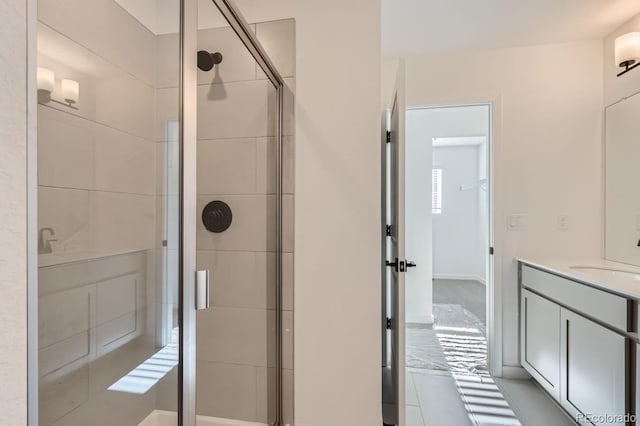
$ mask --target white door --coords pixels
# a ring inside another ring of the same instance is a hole
[[[390,413],[385,414],[384,424],[404,426],[405,422],[405,275],[407,264],[405,257],[405,115],[406,108],[405,101],[405,76],[404,63],[400,62],[398,70],[389,127],[390,182],[389,189],[390,210],[389,221],[390,229],[388,257],[388,265],[390,269],[389,279],[385,284],[389,286],[390,310],[386,316],[391,320],[388,335],[391,345],[391,359],[387,360],[392,376],[386,393],[391,396],[393,407]]]

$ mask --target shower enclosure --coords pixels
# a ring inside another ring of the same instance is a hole
[[[38,106],[37,113],[38,153],[37,222],[38,238],[37,279],[30,283],[38,297],[30,321],[34,344],[29,349],[30,394],[29,425],[293,425],[293,322],[293,104],[295,32],[293,19],[248,24],[231,0],[146,0],[38,0],[37,59]]]

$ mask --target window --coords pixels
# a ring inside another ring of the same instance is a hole
[[[432,169],[432,214],[438,214],[442,213],[442,169]]]

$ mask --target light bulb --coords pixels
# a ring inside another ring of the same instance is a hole
[[[41,67],[37,67],[37,86],[38,90],[42,90],[50,93],[54,90],[55,82],[55,76],[53,71],[49,69]]]
[[[79,96],[79,83],[76,81],[68,79],[63,79],[61,82],[61,90],[63,99],[70,104],[78,102]]]

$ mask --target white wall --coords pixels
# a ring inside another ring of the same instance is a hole
[[[368,426],[381,424],[380,247],[380,6],[378,1],[298,0],[296,4],[297,38],[296,75],[296,129],[295,180],[296,184],[295,315],[295,408],[296,426]]]
[[[0,205],[0,215],[2,222],[0,230],[0,332],[2,339],[0,350],[0,408],[3,425],[25,425],[27,416],[27,363],[26,303],[27,299],[26,228],[27,140],[26,118],[27,114],[26,60],[27,54],[26,28],[27,24],[27,2],[15,0],[0,2],[0,40],[11,40],[0,51],[0,88],[3,95],[0,99],[0,145],[2,153],[0,157],[0,185],[3,201]]]
[[[432,304],[432,279],[434,272],[433,262],[436,255],[431,248],[441,246],[442,241],[432,243],[432,220],[431,195],[432,143],[433,137],[474,136],[486,134],[488,118],[486,107],[477,107],[417,109],[407,111],[406,204],[406,249],[407,257],[419,266],[406,275],[406,316],[408,322],[429,323],[433,321]]]
[[[479,177],[479,161],[481,145],[465,146],[437,147],[433,148],[433,168],[443,169],[442,187],[443,213],[433,215],[433,278],[475,280],[483,282],[485,273],[483,259],[486,255],[486,251],[481,254],[479,247],[481,243],[480,198],[486,196],[486,192],[478,187],[474,187],[461,191],[459,187],[477,184]]]
[[[519,254],[532,256],[601,257],[601,135],[602,113],[602,42],[593,41],[506,49],[445,53],[407,59],[408,105],[433,105],[496,100],[494,145],[496,206],[495,215],[497,277],[502,283],[502,299],[503,365],[519,366],[518,341],[518,294],[515,256]],[[507,231],[507,215],[524,214],[524,229]],[[557,230],[557,216],[562,213],[569,215],[569,231]]]

